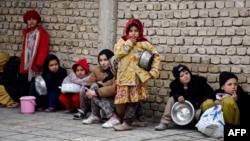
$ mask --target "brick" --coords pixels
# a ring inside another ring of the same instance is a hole
[[[222,41],[222,45],[231,45],[231,38],[223,38]]]
[[[183,62],[187,63],[191,63],[193,61],[190,59],[193,59],[189,56],[183,56]]]
[[[232,40],[232,44],[234,45],[238,45],[242,44],[242,38],[237,37],[233,37]]]
[[[249,58],[247,57],[243,57],[245,58],[242,58],[240,63],[246,65],[248,65],[250,62]]]
[[[232,55],[236,55],[236,48],[229,48],[226,50],[226,54],[231,56]]]
[[[200,9],[204,9],[205,7],[205,2],[201,1],[198,1],[196,5],[197,8]]]
[[[250,37],[244,37],[243,40],[242,44],[245,45],[250,45]]]
[[[221,59],[221,63],[224,64],[230,64],[230,58],[226,57],[223,57],[223,59]]]
[[[194,45],[201,45],[203,41],[203,38],[195,38],[194,41]]]
[[[230,29],[226,29],[226,31],[225,35],[235,35],[235,29],[233,28],[228,28]]]
[[[223,17],[228,17],[229,15],[229,11],[225,10],[221,10],[220,12],[220,16]]]
[[[183,57],[181,56],[176,56],[174,59],[175,62],[183,62]]]
[[[199,15],[199,11],[195,9],[196,10],[190,10],[190,17],[193,18],[197,18]]]
[[[243,23],[244,22],[240,19],[237,19],[233,21],[233,25],[237,26],[241,26]]]
[[[225,19],[223,23],[223,26],[232,26],[232,20],[230,19]]]
[[[233,9],[229,11],[229,17],[238,17],[239,16],[239,12],[238,9]]]
[[[215,3],[215,7],[220,9],[224,8],[225,4],[225,2],[223,1],[216,1]]]

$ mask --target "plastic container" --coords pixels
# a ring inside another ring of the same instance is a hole
[[[36,97],[32,96],[24,96],[20,98],[21,108],[21,113],[27,115],[33,114],[35,111],[36,102],[35,104]]]

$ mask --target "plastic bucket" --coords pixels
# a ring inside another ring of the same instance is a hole
[[[35,105],[36,105],[35,101],[36,97],[32,96],[24,96],[20,98],[21,108],[21,113],[23,114],[30,115],[28,114],[33,114],[35,111]]]

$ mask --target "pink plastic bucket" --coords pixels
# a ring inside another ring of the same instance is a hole
[[[21,113],[29,115],[29,114],[33,114],[35,111],[35,105],[36,105],[35,101],[36,97],[32,96],[24,96],[20,98],[21,108]]]

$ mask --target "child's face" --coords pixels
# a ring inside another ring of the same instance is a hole
[[[59,68],[59,64],[58,64],[57,60],[52,60],[49,62],[49,66],[48,67],[50,72],[55,73],[57,72]]]
[[[29,28],[35,28],[37,25],[37,20],[32,18],[31,17],[28,21],[27,19],[27,24]]]
[[[224,93],[231,94],[236,94],[237,89],[238,87],[238,83],[237,79],[233,78],[232,78],[228,80],[227,80],[225,84],[220,88],[225,91],[224,92]]]
[[[186,70],[182,70],[184,71],[181,71],[179,78],[181,83],[185,86],[187,86],[187,85],[190,81],[191,80],[191,76],[189,72]]]
[[[132,28],[129,29],[129,33],[128,33],[130,38],[137,39],[139,36],[139,32],[138,28],[134,25],[130,27]]]
[[[102,69],[105,70],[109,68],[110,66],[109,60],[107,58],[105,54],[103,54],[99,56],[99,62]]]
[[[86,73],[83,67],[79,65],[76,67],[76,72],[75,72],[77,77],[79,78],[83,78],[84,77]]]

